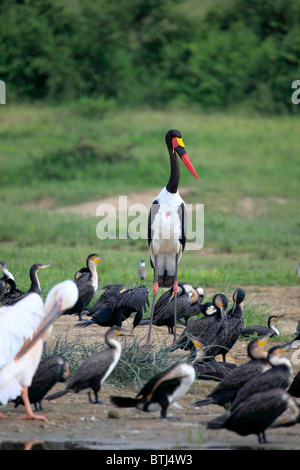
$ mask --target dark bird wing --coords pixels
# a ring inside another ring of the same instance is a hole
[[[101,380],[107,370],[109,365],[113,362],[113,358],[110,348],[106,348],[101,351],[97,354],[89,358],[80,365],[73,375],[68,383],[68,388],[71,389],[76,388],[76,384],[85,382],[98,375]]]
[[[45,360],[41,361],[35,373],[30,386],[28,390],[28,395],[31,403],[36,403],[42,400],[48,392],[56,383],[61,381],[65,370],[65,362],[63,358],[59,356],[55,355],[47,358]],[[24,404],[20,395],[15,401],[15,407],[21,404]]]
[[[184,203],[183,203],[179,206],[178,210],[178,214],[181,221],[181,229],[182,227],[181,234],[181,239],[180,241],[182,245],[182,252],[185,248],[186,242],[187,222],[187,214],[186,207]]]
[[[117,309],[123,307],[129,307],[134,309],[134,311],[145,312],[149,306],[148,288],[144,286],[137,286],[137,287],[129,289],[119,294],[111,306],[112,310]]]
[[[117,284],[115,285],[107,285],[102,288],[102,289],[106,289],[105,290],[96,301],[93,306],[93,307],[88,310],[92,314],[104,308],[108,305],[112,303],[120,293],[123,287],[123,284]]]

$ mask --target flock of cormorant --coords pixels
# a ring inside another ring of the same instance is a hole
[[[186,240],[186,207],[178,192],[180,170],[179,157],[194,177],[199,178],[187,154],[179,130],[169,130],[165,137],[170,159],[170,177],[167,184],[153,201],[149,214],[148,239],[151,266],[154,274],[152,306],[149,305],[148,288],[142,285],[127,288],[121,284],[104,286],[98,299],[89,307],[98,289],[97,265],[102,256],[94,252],[87,257],[86,266],[76,271],[73,279],[54,285],[43,302],[38,272],[49,265],[34,264],[29,271],[31,285],[27,292],[20,291],[4,260],[0,264],[3,275],[0,279],[0,346],[0,403],[3,407],[9,402],[25,406],[25,418],[46,420],[46,417],[32,412],[43,410],[42,399],[53,400],[70,393],[87,392],[89,403],[104,404],[99,398],[100,387],[118,364],[122,351],[118,336],[133,334],[139,325],[149,325],[146,347],[151,347],[151,325],[166,326],[174,341],[166,349],[171,356],[175,350],[189,351],[187,358],[179,361],[149,379],[135,397],[111,396],[111,403],[117,407],[134,407],[146,412],[158,410],[162,419],[170,419],[167,415],[169,405],[184,396],[195,380],[214,380],[218,385],[204,398],[195,402],[196,410],[208,405],[217,405],[224,408],[224,413],[205,424],[208,429],[228,429],[241,435],[256,434],[260,443],[266,442],[265,430],[270,427],[289,426],[299,422],[299,407],[296,400],[300,395],[300,371],[294,378],[291,364],[285,355],[299,336],[298,331],[293,341],[265,350],[264,346],[271,337],[280,333],[274,324],[283,316],[271,316],[267,327],[253,326],[244,328],[243,307],[245,292],[240,287],[233,292],[233,306],[228,310],[228,298],[222,293],[215,294],[211,301],[205,301],[204,290],[199,286],[195,287],[186,282],[178,282],[178,264],[184,251]],[[49,395],[49,391],[59,382],[65,381],[68,374],[68,362],[56,354],[41,361],[43,347],[56,318],[61,315],[76,315],[79,321],[75,326],[80,328],[95,325],[106,327],[105,342],[107,347],[84,361],[67,381],[65,388]],[[242,364],[227,362],[226,357],[241,336],[248,339],[248,361]],[[144,259],[137,270],[141,282],[147,277],[147,271]],[[121,324],[134,313],[132,331],[126,330]],[[156,301],[158,290],[163,287],[167,289]],[[177,338],[177,327],[184,328]],[[150,317],[144,316],[150,306]]]
[[[294,340],[285,344],[271,347],[267,353],[264,348],[269,338],[281,334],[274,324],[283,316],[269,316],[267,327],[256,325],[244,327],[243,310],[245,291],[239,287],[232,295],[233,305],[228,310],[228,298],[222,293],[215,294],[211,301],[205,302],[204,289],[185,283],[178,283],[177,323],[184,329],[177,340],[165,349],[170,353],[179,349],[190,352],[187,359],[180,361],[151,378],[135,397],[111,396],[111,403],[117,407],[132,407],[145,411],[160,411],[161,418],[168,419],[167,412],[169,405],[183,396],[195,380],[209,380],[218,382],[216,386],[204,399],[195,402],[196,409],[213,404],[224,407],[224,413],[205,424],[208,429],[228,429],[242,435],[257,434],[260,443],[266,443],[265,430],[269,427],[298,424],[300,413],[296,400],[300,395],[300,372],[294,377],[290,361],[283,354],[293,346]],[[36,368],[28,386],[28,399],[36,411],[43,411],[42,399],[54,400],[68,393],[87,392],[89,403],[104,404],[99,398],[101,385],[117,365],[121,354],[121,343],[116,339],[120,336],[132,334],[137,325],[149,325],[149,317],[142,317],[149,307],[148,290],[144,285],[126,288],[122,284],[106,285],[100,289],[100,296],[91,302],[98,291],[97,263],[101,257],[93,252],[87,259],[85,268],[75,272],[74,283],[77,287],[78,295],[73,305],[61,311],[60,315],[74,315],[81,319],[74,327],[87,327],[94,324],[107,328],[105,336],[106,348],[85,360],[69,379],[68,363],[61,355],[54,355],[35,363]],[[0,268],[3,274],[0,279],[2,307],[0,311],[0,320],[8,313],[12,316],[12,310],[23,312],[30,294],[41,298],[41,290],[37,272],[45,266],[35,263],[30,270],[31,288],[23,293],[16,287],[16,283],[5,262],[0,262]],[[169,335],[173,335],[174,292],[172,287],[162,294],[155,305],[153,323],[157,326],[167,326]],[[241,364],[226,361],[226,356],[240,338],[248,340],[247,353],[250,360]],[[0,366],[0,400],[3,405],[10,401],[17,406],[25,404],[24,393],[10,393],[5,399],[2,391],[6,389],[7,371]],[[133,314],[132,331],[124,329],[121,324]],[[66,387],[52,394],[48,393],[59,382],[66,382]],[[20,299],[16,299],[16,292],[20,293]],[[28,417],[37,416],[29,413]]]

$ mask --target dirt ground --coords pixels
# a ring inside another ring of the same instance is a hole
[[[267,432],[268,444],[258,445],[256,435],[242,437],[232,432],[224,430],[207,430],[205,426],[206,422],[224,411],[220,406],[212,405],[197,409],[194,405],[195,401],[205,397],[208,392],[216,386],[217,382],[196,380],[187,395],[169,408],[169,417],[177,418],[169,421],[161,421],[158,413],[146,413],[133,409],[118,409],[111,405],[93,405],[88,402],[87,394],[69,394],[52,402],[44,401],[44,413],[47,418],[47,422],[22,420],[17,419],[24,414],[24,407],[14,408],[13,403],[0,408],[4,416],[0,421],[0,449],[70,450],[86,449],[115,451],[139,449],[166,450],[259,449],[263,448],[285,450],[300,449],[300,424],[285,428],[269,429]],[[282,333],[291,335],[295,332],[300,315],[300,285],[289,287],[246,287],[247,300],[266,308],[271,313],[283,313],[284,317],[279,325]],[[74,328],[77,318],[66,316],[56,320],[53,336],[68,331],[68,337],[85,336],[95,339],[103,337],[106,329],[96,326],[83,329]],[[109,404],[109,396],[117,394],[134,396],[137,392],[135,387],[121,388],[105,383],[100,393],[100,399]],[[242,363],[247,360],[247,341],[239,340],[231,351],[230,358],[233,362]],[[171,338],[164,327],[154,327],[153,336],[156,346],[166,343]],[[147,327],[140,326],[135,329],[135,335],[146,339]],[[124,326],[130,328],[132,319],[128,319]],[[58,384],[50,393],[63,387],[63,384]],[[293,364],[294,372],[298,371],[299,365]],[[213,292],[207,289],[205,294],[209,295]]]

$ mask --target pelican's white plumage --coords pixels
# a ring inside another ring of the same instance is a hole
[[[2,307],[0,310],[0,403],[5,406],[8,401],[14,399],[21,394],[27,393],[27,389],[31,384],[32,379],[40,361],[43,347],[44,336],[51,324],[59,314],[76,303],[78,296],[78,291],[77,287],[73,281],[67,280],[53,287],[48,294],[44,305],[40,296],[34,293],[21,300],[11,307]],[[32,344],[30,348],[21,354],[22,349],[27,342],[32,341],[37,338],[36,342]],[[42,330],[41,337],[36,334],[47,319],[50,323],[46,325],[46,331]],[[37,417],[32,412],[29,416],[27,408],[27,417]],[[45,417],[38,417],[42,419]]]
[[[45,313],[42,299],[38,294],[32,293],[12,306],[4,307],[0,308],[0,371],[11,360],[12,360],[21,348],[25,341],[32,336],[34,332],[38,327],[45,315]]]

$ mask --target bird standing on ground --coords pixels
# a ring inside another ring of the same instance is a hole
[[[111,399],[112,403],[119,407],[132,408],[132,407],[146,412],[155,411],[160,411],[161,419],[167,419],[167,410],[170,404],[178,400],[186,394],[195,379],[195,371],[192,365],[186,362],[179,362],[168,369],[155,375],[152,379],[149,380],[134,398],[130,397],[124,397],[112,396]]]
[[[174,310],[174,340],[176,340],[176,324],[177,294],[178,289],[177,274],[178,264],[182,256],[185,247],[187,223],[187,212],[184,202],[179,194],[178,189],[180,177],[180,168],[178,157],[179,156],[191,173],[198,179],[199,178],[186,152],[183,142],[181,133],[177,130],[169,130],[166,135],[165,139],[169,154],[171,170],[169,180],[167,184],[153,201],[149,214],[148,229],[148,240],[151,266],[154,270],[153,299],[147,343],[150,343],[151,335],[152,318],[154,311],[155,301],[159,287],[173,287],[175,295]]]
[[[37,264],[32,265],[29,271],[29,275],[31,282],[30,288],[25,293],[17,288],[15,282],[11,277],[7,282],[11,282],[12,289],[7,292],[4,296],[2,300],[2,306],[8,306],[13,305],[20,300],[26,296],[31,293],[36,293],[41,296],[41,288],[38,276],[38,271],[45,269],[50,267],[50,265],[43,265],[39,263],[35,263]]]
[[[243,289],[239,288],[234,291],[233,298],[234,304],[232,308],[227,312],[228,328],[228,334],[225,346],[226,346],[223,352],[224,360],[226,360],[226,355],[234,345],[238,339],[242,330],[244,321],[243,318],[243,302],[245,297],[245,293]]]
[[[2,346],[0,350],[0,403],[5,406],[8,401],[16,399],[20,394],[24,403],[26,411],[24,418],[46,420],[44,416],[34,415],[28,396],[28,388],[31,384],[41,357],[45,335],[54,321],[66,308],[70,308],[76,302],[78,295],[77,287],[73,281],[65,281],[51,288],[44,305],[40,296],[35,293],[31,293],[15,305],[0,308],[0,342]]]
[[[242,436],[253,434],[257,435],[259,443],[266,443],[265,430],[279,417],[288,408],[291,397],[286,391],[280,388],[274,388],[269,390],[252,394],[246,402],[240,402],[222,423],[216,422],[211,422],[206,426],[210,429],[227,429],[233,431]]]
[[[65,381],[69,374],[69,370],[68,361],[60,355],[54,355],[48,357],[39,363],[38,367],[33,377],[32,382],[28,390],[28,395],[30,403],[34,405],[35,411],[43,410],[42,401],[45,396],[56,383]],[[14,400],[15,406],[24,405],[21,395]]]
[[[147,269],[145,264],[145,260],[141,260],[140,265],[138,269],[138,275],[140,279],[140,280],[144,280],[147,276]]]
[[[87,258],[85,267],[75,273],[74,280],[77,286],[79,294],[78,299],[75,305],[70,309],[64,312],[64,315],[78,314],[79,320],[81,320],[81,315],[83,311],[88,305],[91,301],[94,295],[98,288],[98,280],[97,265],[101,259],[100,255],[92,253]]]
[[[119,361],[121,353],[121,345],[117,339],[120,336],[122,336],[128,331],[117,327],[112,327],[105,333],[105,342],[108,347],[84,361],[79,367],[68,381],[66,388],[55,393],[47,396],[45,400],[54,400],[68,393],[74,393],[87,392],[88,394],[89,402],[95,404],[104,404],[98,397],[101,387],[104,382],[116,366]],[[92,401],[91,392],[94,391],[95,401]]]
[[[222,354],[224,363],[225,361],[225,357],[228,351],[225,345],[227,341],[228,335],[228,320],[226,316],[226,310],[228,306],[228,299],[224,294],[218,293],[213,298],[212,302],[217,312],[213,322],[207,327],[201,335],[199,340],[203,340],[208,346],[206,352],[207,356],[215,357],[217,355]]]

